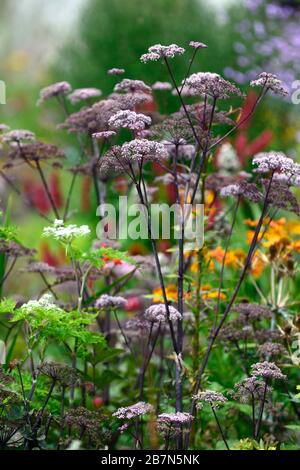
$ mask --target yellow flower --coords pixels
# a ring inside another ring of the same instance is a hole
[[[201,297],[205,300],[210,299],[217,299],[219,295],[219,294],[218,290],[217,290],[206,293]],[[225,300],[226,299],[226,295],[225,294],[221,292],[220,294],[220,298],[221,300]]]

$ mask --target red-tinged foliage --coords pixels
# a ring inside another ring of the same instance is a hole
[[[59,172],[55,171],[50,174],[49,181],[49,188],[55,205],[58,209],[62,207],[63,207],[64,202],[63,200],[63,196],[61,186],[61,182]]]

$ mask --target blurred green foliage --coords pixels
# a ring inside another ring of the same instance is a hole
[[[74,87],[91,86],[98,86],[106,93],[111,92],[113,78],[107,76],[107,70],[113,67],[120,67],[126,70],[125,76],[129,78],[142,79],[150,83],[159,80],[168,80],[167,72],[156,64],[142,64],[138,58],[152,45],[158,43],[166,44],[177,43],[186,48],[190,40],[197,40],[208,44],[209,49],[201,52],[196,63],[197,69],[221,72],[228,61],[228,56],[230,52],[231,32],[227,25],[222,25],[216,11],[203,0],[153,0],[149,1],[131,0],[89,0],[84,7],[77,27],[71,36],[67,44],[62,48],[55,72],[56,78],[69,80]],[[176,77],[181,79],[186,72],[186,61],[177,60],[176,65]]]

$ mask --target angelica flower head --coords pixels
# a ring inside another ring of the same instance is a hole
[[[60,81],[62,82],[57,82],[48,86],[44,88],[40,91],[40,98],[37,103],[38,105],[53,97],[61,96],[65,96],[69,94],[72,90],[71,86],[68,82],[64,81]]]
[[[214,98],[227,99],[232,95],[243,96],[242,92],[233,84],[222,77],[217,73],[205,72],[199,72],[193,74],[187,78],[185,84],[185,88],[190,91],[190,94],[195,96],[199,95],[201,96],[208,95]]]
[[[258,166],[253,170],[257,173],[267,173],[271,171],[276,171],[281,173],[293,175],[294,174],[299,173],[299,169],[297,164],[295,164],[293,160],[285,155],[283,152],[269,151],[271,152],[261,152],[254,156],[252,163]]]
[[[199,392],[198,394],[193,397],[196,401],[197,403],[197,407],[200,408],[202,407],[202,403],[208,403],[214,408],[218,408],[218,406],[223,404],[227,402],[227,398],[221,393],[215,391],[207,390],[205,391]]]
[[[185,50],[185,49],[175,44],[173,44],[166,46],[160,44],[156,44],[148,48],[148,53],[142,55],[140,59],[143,63],[147,63],[149,61],[156,61],[162,58],[173,58],[176,56],[184,54]]]
[[[20,129],[22,130],[12,130],[8,132],[5,133],[2,138],[3,142],[11,143],[12,142],[17,142],[19,143],[23,141],[34,141],[35,139],[35,135],[33,132],[26,130]]]
[[[189,46],[194,48],[197,49],[201,49],[209,47],[205,44],[201,42],[197,41],[190,41]]]
[[[151,118],[141,113],[137,113],[133,111],[127,110],[122,110],[111,116],[108,122],[109,126],[115,129],[127,128],[133,131],[141,131],[145,129],[145,127],[151,125]]]
[[[121,154],[124,158],[129,160],[133,162],[148,161],[154,161],[164,159],[168,157],[164,144],[160,143],[146,139],[135,139],[128,142],[124,143],[121,148]]]
[[[86,225],[78,226],[74,224],[67,225],[66,226],[62,220],[55,219],[53,226],[45,227],[42,235],[45,237],[52,237],[57,240],[65,244],[70,244],[74,239],[90,235],[90,228]]]
[[[154,90],[165,91],[172,90],[172,84],[169,82],[165,82],[157,81],[152,85],[152,89]]]
[[[112,415],[120,419],[124,419],[129,420],[134,419],[140,416],[142,416],[153,411],[153,406],[144,402],[139,402],[135,404],[127,407],[122,407],[120,408],[115,412]]]
[[[81,101],[82,101],[94,98],[101,96],[102,92],[100,89],[94,88],[81,88],[74,90],[70,95],[69,93],[68,98],[72,104],[75,104]]]
[[[248,199],[254,202],[259,202],[262,198],[262,194],[254,183],[249,183],[245,181],[240,181],[240,182],[232,184],[225,186],[221,189],[220,194],[223,197],[232,196],[243,197]]]
[[[250,370],[252,370],[251,375],[255,377],[261,377],[267,379],[273,379],[284,380],[287,378],[286,377],[276,365],[276,364],[272,362],[264,361],[265,362],[253,364]]]
[[[115,76],[121,75],[125,73],[125,70],[121,68],[112,68],[107,71],[107,73],[108,75]]]
[[[250,82],[250,86],[254,87],[257,86],[264,87],[268,90],[270,90],[275,94],[277,94],[285,97],[289,95],[289,93],[285,87],[283,85],[281,80],[277,78],[277,76],[273,74],[264,72],[262,73],[261,73],[257,79]]]
[[[112,296],[105,294],[102,295],[102,296],[97,299],[95,304],[97,308],[101,309],[110,308],[123,308],[127,304],[127,300],[123,297],[119,296]]]
[[[55,312],[59,311],[63,312],[63,310],[55,304],[54,303],[54,299],[52,295],[47,293],[37,300],[31,300],[21,306],[19,310],[26,314],[31,314],[35,312],[36,310],[41,309],[46,312],[51,313],[51,311],[55,311]]]
[[[116,132],[114,131],[100,131],[92,134],[92,138],[97,139],[95,140],[108,139],[115,136],[116,134]]]
[[[166,308],[167,307],[163,304],[156,304],[151,306],[146,310],[144,315],[147,320],[151,322],[165,322],[168,320],[168,316]],[[169,306],[169,317],[170,321],[174,322],[182,319],[182,315],[180,313],[175,307],[171,306]]]
[[[120,93],[120,92],[127,93],[151,93],[151,88],[142,81],[140,80],[125,79],[120,82],[115,85],[114,90],[115,92]]]

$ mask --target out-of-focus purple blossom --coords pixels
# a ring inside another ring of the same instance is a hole
[[[196,149],[194,145],[186,143],[185,139],[180,139],[178,143],[175,144],[175,143],[165,140],[161,142],[165,145],[166,149],[172,158],[175,154],[180,159],[184,158],[191,159],[195,154]]]
[[[151,88],[142,81],[140,80],[133,80],[124,78],[121,82],[120,82],[115,85],[114,90],[115,92],[120,93],[134,93],[138,92],[147,93],[151,93]]]
[[[167,91],[172,89],[172,86],[170,82],[165,82],[157,81],[152,85],[152,89],[154,90]]]
[[[97,308],[101,309],[110,308],[124,308],[127,302],[127,301],[124,297],[118,296],[112,296],[105,294],[102,295],[102,296],[97,299],[95,304]]]
[[[259,73],[261,69],[265,69],[278,76],[278,78],[286,83],[288,90],[291,90],[292,83],[298,78],[299,70],[300,24],[300,11],[292,5],[283,5],[278,2],[263,0],[245,0],[244,5],[246,9],[245,16],[247,15],[247,19],[245,19],[235,25],[235,30],[239,33],[240,37],[237,42],[239,46],[234,46],[235,52],[247,58],[250,63],[244,65],[239,57],[237,57],[237,69],[241,66],[244,70],[241,71],[234,68],[226,68],[224,71],[225,76],[231,79],[235,79],[239,83],[247,83],[247,79],[253,79],[253,71],[255,70]]]
[[[35,135],[33,132],[26,130],[11,130],[3,135],[3,139],[2,137],[3,142],[8,142],[6,143],[14,142],[31,141],[35,140]]]
[[[125,73],[125,69],[119,68],[111,68],[113,69],[109,69],[107,72],[108,75],[115,76],[121,75]]]
[[[168,318],[166,308],[164,304],[156,304],[151,306],[146,310],[144,315],[147,320],[151,322],[162,322],[162,323],[166,322]],[[182,317],[180,313],[175,307],[171,306],[169,306],[170,321],[175,322],[182,319]]]
[[[205,44],[201,42],[195,41],[190,41],[189,46],[194,48],[196,49],[200,49],[207,48],[209,47]]]
[[[75,104],[81,101],[82,101],[94,98],[101,96],[102,92],[100,89],[94,88],[81,88],[74,90],[70,95],[69,93],[68,98],[72,104]]]
[[[108,139],[115,136],[116,134],[116,132],[114,131],[101,131],[99,132],[93,133],[92,136],[95,139],[99,140],[104,139]]]
[[[0,124],[0,133],[7,132],[10,130],[10,127],[4,124]]]
[[[60,81],[62,82],[57,82],[48,86],[48,87],[43,88],[40,92],[40,97],[37,104],[41,104],[47,100],[53,97],[61,96],[65,96],[69,94],[72,90],[71,86],[68,82],[64,81]]]

